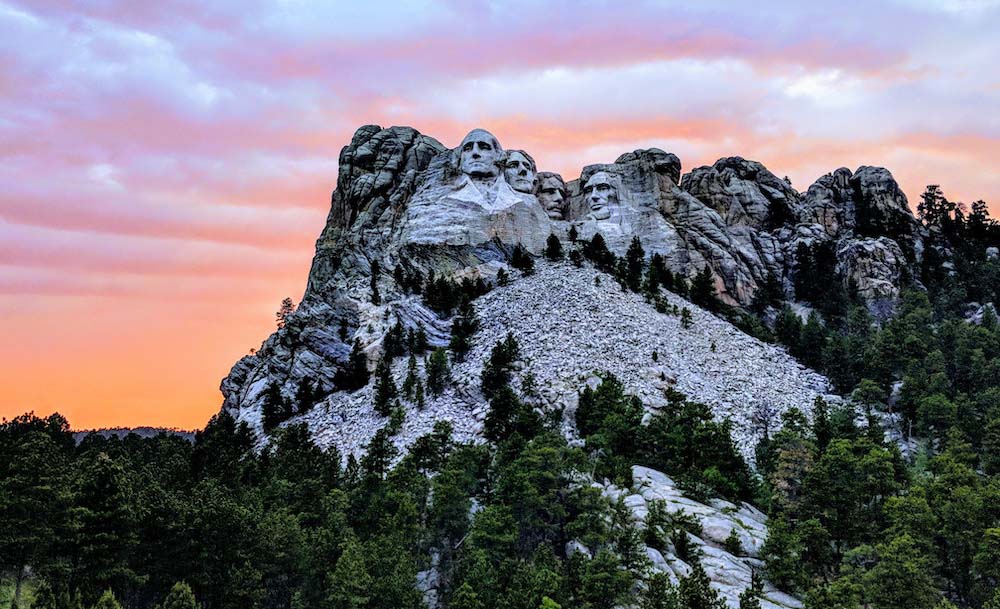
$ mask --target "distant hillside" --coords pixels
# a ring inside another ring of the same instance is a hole
[[[183,430],[177,429],[142,426],[134,428],[105,428],[101,429],[74,431],[73,433],[74,439],[78,445],[87,436],[91,434],[98,434],[106,438],[113,436],[123,438],[130,434],[135,434],[142,438],[151,438],[163,433],[178,436],[190,442],[194,442],[196,431]]]

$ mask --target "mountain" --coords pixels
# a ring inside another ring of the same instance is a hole
[[[579,178],[566,182],[557,174],[536,171],[529,153],[503,150],[490,133],[475,129],[466,140],[475,150],[448,150],[436,140],[407,127],[364,126],[341,152],[339,178],[327,222],[320,236],[305,295],[294,314],[254,354],[239,360],[221,386],[226,410],[260,429],[263,406],[269,396],[291,401],[306,394],[329,415],[309,415],[320,440],[337,441],[336,420],[353,427],[338,441],[351,452],[369,440],[378,421],[358,409],[367,396],[338,391],[338,373],[342,373],[356,339],[374,368],[388,332],[399,321],[404,330],[423,328],[430,347],[447,346],[454,306],[441,308],[415,292],[430,278],[467,279],[492,287],[501,269],[511,273],[510,260],[516,245],[539,257],[550,234],[568,245],[571,228],[582,241],[600,233],[611,253],[624,257],[634,237],[639,237],[646,259],[659,254],[670,274],[692,280],[703,271],[724,305],[747,310],[763,292],[778,290],[778,299],[794,300],[797,281],[834,282],[861,298],[875,315],[885,317],[895,309],[904,277],[918,276],[927,232],[912,215],[906,198],[888,171],[880,168],[839,169],[818,179],[803,195],[758,163],[733,156],[682,175],[678,157],[653,148],[622,154],[614,163],[584,167]],[[760,378],[783,379],[768,390],[747,382],[748,377],[714,365],[701,354],[676,352],[660,341],[638,341],[626,361],[612,349],[601,349],[570,363],[546,390],[568,396],[578,389],[570,386],[589,370],[620,369],[624,364],[640,371],[628,387],[648,394],[655,367],[648,357],[658,346],[671,361],[662,374],[680,380],[686,391],[721,408],[717,415],[745,419],[758,402],[807,407],[814,394],[830,393],[823,382],[780,352],[744,337],[715,357],[738,370],[760,369]],[[637,299],[613,298],[614,289],[591,290],[592,277],[581,271],[574,281],[552,281],[570,272],[565,262],[561,270],[543,271],[532,285],[537,301],[516,320],[530,335],[553,336],[575,330],[613,344],[616,323],[646,315],[640,327],[663,327],[663,338],[677,330]],[[467,411],[482,410],[482,400],[463,378],[472,379],[486,344],[480,339],[470,361],[458,367],[460,400]],[[578,321],[558,306],[572,302],[566,296],[587,289],[604,317]],[[497,301],[499,311],[523,301],[523,287],[502,288],[477,308]],[[698,313],[706,344],[734,330]],[[458,431],[473,432],[471,420],[448,394]],[[436,398],[412,428],[423,431],[443,407]],[[489,167],[462,172],[483,144]],[[505,167],[511,157],[521,158],[529,186],[511,187],[526,178]],[[495,340],[500,318],[492,311],[479,314]],[[739,408],[717,400],[713,382],[741,403]],[[710,380],[692,384],[686,380],[700,375]],[[371,290],[378,290],[379,303],[372,303]],[[803,270],[804,257],[815,263]],[[670,305],[696,309],[678,301]]]
[[[358,458],[384,441],[400,456],[448,421],[454,441],[476,443],[490,436],[491,397],[482,378],[507,340],[517,341],[508,379],[515,394],[572,443],[582,444],[578,410],[582,393],[612,378],[642,403],[642,422],[679,407],[675,396],[709,405],[715,420],[724,420],[741,457],[752,465],[759,447],[792,411],[811,415],[815,403],[840,404],[830,379],[803,366],[783,349],[743,332],[751,311],[772,324],[782,303],[790,303],[804,319],[828,300],[854,298],[877,320],[889,319],[897,309],[904,282],[920,276],[930,233],[915,217],[893,176],[883,167],[837,168],[800,193],[759,163],[733,156],[682,175],[679,157],[657,149],[635,150],[607,164],[586,166],[575,180],[538,170],[529,152],[504,149],[492,134],[477,128],[454,150],[408,127],[364,126],[341,152],[339,178],[301,303],[255,353],[239,360],[223,383],[224,411],[249,424],[263,441],[275,427],[306,423],[315,443]],[[665,473],[635,465],[631,483],[622,488],[597,476],[592,483],[612,502],[623,502],[637,524],[653,531],[646,503],[657,498],[676,517],[694,513],[700,522],[691,537],[713,587],[734,608],[760,568],[768,518],[749,504],[690,499]],[[691,573],[690,561],[676,546],[643,546],[655,572],[665,573],[675,584]],[[433,564],[417,576],[427,604],[437,606],[441,574]],[[801,601],[768,583],[760,599],[764,607],[800,607]],[[421,385],[419,398],[412,393],[414,379],[429,379],[442,364],[450,372],[439,393]],[[660,284],[649,287],[648,267],[657,267]],[[577,541],[566,553],[591,551]],[[735,550],[725,544],[729,536],[742,540]]]

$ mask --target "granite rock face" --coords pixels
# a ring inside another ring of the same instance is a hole
[[[647,529],[647,518],[652,504],[657,503],[668,516],[683,514],[696,520],[700,526],[700,532],[688,533],[689,544],[700,552],[700,561],[713,589],[718,592],[729,608],[739,608],[739,595],[750,587],[754,571],[761,572],[764,565],[760,554],[768,535],[767,516],[746,502],[738,505],[717,498],[704,503],[688,498],[670,477],[662,472],[644,466],[632,466],[632,482],[626,489],[607,483],[597,485],[612,502],[621,502],[630,513],[633,523],[641,529]],[[674,585],[690,574],[691,565],[679,556],[672,544],[668,542],[664,548],[645,547],[653,572],[665,573]],[[800,609],[803,605],[800,600],[782,591],[765,581],[760,607],[767,609]],[[741,550],[735,554],[725,549],[727,539],[732,532],[738,540]]]
[[[537,256],[551,233],[565,241],[572,227],[584,239],[600,232],[614,253],[624,254],[633,238],[638,236],[647,255],[661,254],[674,274],[691,277],[706,267],[712,272],[720,298],[735,306],[749,306],[758,290],[771,275],[783,283],[787,298],[794,299],[795,253],[797,246],[833,242],[840,282],[854,286],[875,310],[891,309],[899,291],[900,278],[919,263],[924,238],[901,190],[887,170],[880,168],[839,169],[821,178],[802,195],[758,162],[732,156],[682,175],[681,159],[658,148],[625,152],[612,163],[586,166],[573,181],[537,168],[528,151],[506,149],[491,133],[477,128],[453,150],[409,127],[362,126],[341,153],[338,181],[327,222],[319,237],[306,291],[296,313],[254,353],[238,361],[221,385],[225,408],[236,414],[259,412],[269,387],[290,399],[307,383],[319,397],[338,394],[337,377],[355,340],[361,343],[373,368],[388,329],[398,321],[408,328],[424,328],[431,345],[447,345],[451,324],[397,284],[398,273],[477,278],[491,284],[518,244]],[[613,327],[624,315],[611,309],[607,320]],[[380,290],[380,303],[371,302],[372,285]],[[577,322],[565,317],[567,329]],[[556,308],[550,315],[565,316]]]

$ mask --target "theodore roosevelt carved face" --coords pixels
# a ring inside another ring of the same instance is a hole
[[[600,171],[592,175],[584,187],[584,194],[591,210],[591,217],[598,221],[610,219],[611,214],[611,207],[618,205],[618,193],[610,175],[606,172]]]
[[[551,220],[563,220],[566,210],[566,201],[567,197],[565,184],[561,176],[557,174],[549,172],[542,172],[537,174],[537,199]]]
[[[535,162],[526,152],[518,150],[513,150],[508,152],[504,167],[505,178],[507,182],[513,190],[524,193],[532,193],[535,187],[536,169]]]
[[[459,170],[473,178],[496,177],[499,172],[499,163],[503,151],[496,137],[482,129],[474,129],[464,138],[459,148]]]

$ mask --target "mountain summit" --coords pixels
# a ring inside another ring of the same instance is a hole
[[[420,336],[428,348],[448,346],[459,299],[500,288],[476,304],[483,327],[468,356],[454,363],[454,382],[444,393],[424,397],[427,408],[408,418],[400,442],[404,443],[442,417],[452,421],[461,437],[473,437],[481,430],[485,400],[475,383],[492,342],[509,331],[538,338],[523,342],[533,361],[547,364],[535,374],[551,408],[571,406],[581,383],[601,370],[618,370],[629,390],[650,397],[670,386],[716,406],[718,416],[732,419],[743,454],[752,453],[751,418],[761,409],[778,413],[793,405],[807,412],[814,396],[830,393],[829,384],[785,355],[671,294],[659,306],[624,292],[610,279],[601,286],[598,272],[539,260],[541,270],[528,281],[505,286],[518,257],[539,258],[551,237],[568,251],[599,236],[613,258],[627,258],[634,241],[646,261],[654,258],[672,278],[699,281],[734,311],[747,310],[763,300],[791,300],[796,280],[842,284],[879,316],[893,311],[903,277],[914,276],[924,251],[925,231],[910,211],[906,198],[887,169],[863,166],[854,172],[843,168],[821,177],[802,195],[758,162],[732,156],[682,175],[680,158],[656,148],[623,153],[614,163],[586,166],[575,180],[541,171],[527,151],[506,149],[490,132],[476,128],[453,150],[409,127],[363,126],[339,155],[339,180],[317,248],[303,301],[257,352],[238,361],[222,384],[225,410],[261,429],[265,405],[279,412],[278,419],[307,415],[318,437],[353,452],[370,440],[381,419],[371,408],[373,383],[348,381],[350,364],[362,354],[368,370],[402,338]],[[660,315],[664,302],[669,310],[689,309],[697,329],[681,328],[680,317]],[[388,366],[401,383],[407,366],[400,358]]]

